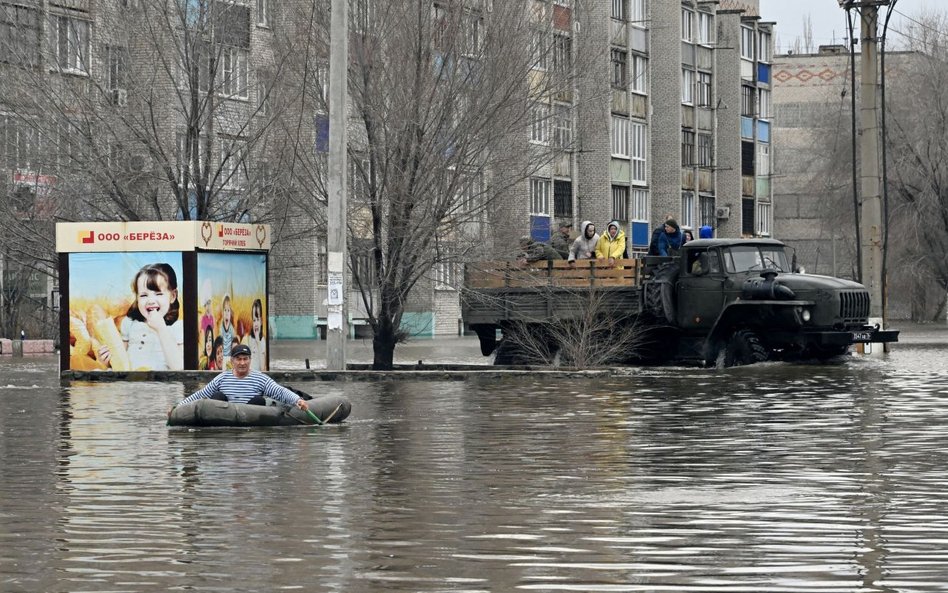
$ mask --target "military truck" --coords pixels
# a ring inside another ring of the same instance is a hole
[[[611,265],[603,260],[581,260],[572,265],[565,261],[517,262],[482,262],[467,265],[462,293],[462,314],[467,325],[478,335],[483,355],[495,355],[495,364],[531,364],[516,347],[525,332],[540,340],[552,335],[550,325],[583,313],[594,294],[598,303],[609,303],[602,311],[623,311],[621,324],[634,323],[646,336],[626,360],[613,362],[684,363],[733,366],[773,360],[830,359],[845,354],[853,344],[896,342],[899,332],[868,325],[870,302],[868,290],[859,283],[838,278],[794,272],[784,243],[770,239],[699,239],[685,244],[676,256],[618,260]],[[560,344],[549,344],[553,352]]]

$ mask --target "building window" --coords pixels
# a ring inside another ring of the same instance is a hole
[[[681,30],[682,40],[686,42],[694,42],[694,12],[686,9],[681,9]]]
[[[104,86],[110,103],[117,106],[124,106],[127,102],[127,79],[128,57],[127,49],[123,47],[105,45]]]
[[[693,104],[694,100],[695,76],[695,71],[689,68],[682,68],[681,85],[681,102],[684,104]]]
[[[350,262],[352,277],[361,287],[366,288],[372,287],[376,285],[378,281],[373,254],[373,248],[371,240],[363,239],[361,240],[353,240],[350,250]]]
[[[771,234],[771,204],[767,203],[757,203],[757,232],[759,235],[768,236]]]
[[[631,91],[643,94],[647,93],[647,70],[648,62],[646,57],[633,54],[632,59]]]
[[[448,248],[442,257],[450,261],[440,261],[435,266],[435,289],[440,290],[455,290],[458,285],[459,271],[460,265],[451,259],[450,251]]]
[[[554,106],[554,136],[553,140],[556,147],[562,149],[567,150],[572,147],[573,130],[573,124],[571,106],[564,104],[558,104]]]
[[[60,70],[68,72],[87,74],[89,70],[90,22],[60,15],[49,15],[49,32],[50,54],[54,63]]]
[[[649,221],[648,191],[644,189],[632,189],[632,208],[631,215],[633,220],[644,221]]]
[[[645,15],[645,0],[630,0],[629,11],[629,22],[634,26],[646,28],[647,23]]]
[[[30,66],[39,65],[40,57],[40,12],[34,8],[4,4],[0,9],[0,62]]]
[[[755,110],[755,88],[751,86],[743,85],[742,86],[741,115],[747,117],[753,117],[756,115]]]
[[[697,166],[702,167],[711,167],[713,164],[713,136],[710,134],[703,134],[699,133],[697,136]]]
[[[541,103],[534,103],[531,112],[531,142],[545,145],[549,145],[550,111],[549,106]]]
[[[613,219],[624,223],[628,221],[629,186],[612,185],[612,203]]]
[[[223,187],[229,189],[242,189],[246,187],[248,179],[247,166],[247,148],[246,143],[243,139],[222,138],[220,142],[221,151],[220,156],[221,160],[220,173]]]
[[[572,42],[571,37],[564,35],[554,35],[553,60],[553,71],[563,76],[567,76],[571,73],[572,67]]]
[[[624,21],[626,17],[625,6],[626,0],[612,0],[612,18],[616,20]]]
[[[270,87],[268,83],[269,77],[260,77],[257,82],[256,89],[257,94],[258,114],[265,117],[270,116],[271,112]]]
[[[248,98],[248,50],[231,46],[222,46],[220,60],[221,68],[221,80],[219,92],[223,95],[229,97]]]
[[[715,200],[713,196],[703,196],[699,196],[699,226],[710,226],[713,228],[715,224]]]
[[[454,210],[459,213],[466,216],[475,215],[479,215],[481,211],[478,206],[482,191],[481,186],[481,174],[463,174],[458,177],[455,193],[456,197]]]
[[[530,195],[530,215],[544,215],[549,216],[550,212],[550,204],[551,182],[545,179],[531,178]]]
[[[693,166],[695,162],[695,132],[690,130],[682,130],[681,159],[682,166]]]
[[[704,45],[713,45],[716,41],[715,31],[713,25],[713,14],[697,11],[698,29],[698,43]]]
[[[632,182],[645,185],[646,181],[647,163],[646,159],[647,151],[647,126],[643,123],[632,122],[631,127],[631,142],[632,176]]]
[[[752,28],[741,26],[741,57],[748,60],[754,60],[755,54],[754,50],[755,40],[754,30]]]
[[[699,106],[707,107],[711,105],[712,81],[710,73],[704,72],[697,72],[696,103]]]
[[[759,60],[765,62],[772,62],[772,50],[771,35],[770,33],[761,31],[758,38],[759,41],[758,46]]]
[[[613,115],[612,118],[612,157],[628,158],[630,156],[629,147],[629,119]]]
[[[741,174],[744,176],[752,176],[755,174],[754,155],[754,141],[741,141],[742,157]]]
[[[371,162],[365,153],[354,153],[349,156],[348,163],[349,172],[348,181],[348,197],[354,201],[364,203],[370,201],[370,182]]]
[[[548,33],[545,29],[534,30],[533,39],[534,69],[544,71],[548,69],[548,41],[547,37]]]
[[[771,91],[764,89],[758,89],[758,96],[759,118],[764,119],[771,119]]]
[[[771,174],[770,153],[770,144],[759,144],[759,157],[757,161],[757,176],[768,176]]]
[[[627,85],[627,52],[619,49],[611,49],[612,67],[612,87],[620,89],[625,89]]]
[[[17,168],[31,170],[37,168],[39,156],[45,153],[41,147],[41,136],[30,120],[11,113],[0,113],[0,166],[5,166],[10,169]]]
[[[257,24],[264,27],[269,26],[270,21],[269,8],[269,0],[256,0]]]
[[[463,37],[463,41],[464,45],[463,50],[464,55],[472,57],[476,57],[480,55],[483,38],[483,20],[480,12],[474,11],[466,11],[462,17]],[[569,44],[569,38],[565,37],[566,43]],[[569,58],[569,52],[567,51],[566,57]],[[371,6],[372,0],[369,3]]]
[[[741,230],[742,236],[750,237],[754,235],[755,231],[755,200],[752,198],[742,198],[741,203],[741,213],[742,217],[741,224]]]
[[[682,228],[694,228],[694,219],[695,197],[693,192],[682,192],[681,205],[681,216],[678,222],[679,222]]]
[[[192,139],[190,147],[186,133],[178,133],[176,137],[176,162],[179,173],[179,185],[184,186],[185,177],[187,172],[188,183],[192,187],[197,184],[203,177],[206,167],[206,156],[208,147],[207,140],[204,136],[197,140]]]
[[[553,184],[554,202],[554,216],[560,218],[572,218],[573,205],[572,202],[572,185],[570,181],[560,180],[555,180]]]

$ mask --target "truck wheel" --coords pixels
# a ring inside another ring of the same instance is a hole
[[[724,360],[724,366],[728,367],[752,364],[769,360],[768,350],[764,347],[759,338],[753,331],[747,330],[737,330],[731,336],[726,345]]]

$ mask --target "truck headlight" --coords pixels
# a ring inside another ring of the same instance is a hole
[[[804,322],[809,322],[811,318],[811,314],[809,310],[810,309],[803,309],[802,314],[801,312],[801,317]]]

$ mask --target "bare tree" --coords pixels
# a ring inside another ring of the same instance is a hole
[[[507,237],[526,216],[525,199],[520,219],[513,218],[504,203],[517,191],[523,192],[528,178],[549,162],[555,151],[569,149],[570,103],[575,71],[569,21],[549,3],[503,2],[484,0],[434,2],[411,0],[381,3],[358,0],[352,4],[349,83],[351,128],[350,145],[349,237],[350,269],[373,330],[374,368],[391,369],[396,343],[406,337],[401,322],[414,287],[431,279],[433,270],[470,259],[474,250],[485,248],[484,225]],[[314,104],[324,104],[328,31],[318,27],[329,18],[313,18],[316,54],[303,74]],[[312,160],[314,187],[324,192],[325,161],[318,155]]]
[[[945,13],[930,12],[910,21],[906,35],[910,49],[917,52],[907,68],[898,70],[898,84],[889,85],[889,158],[890,209],[889,244],[896,249],[889,257],[896,273],[913,286],[912,318],[943,319],[948,291],[948,146],[944,143],[948,132],[948,102],[943,94],[948,81],[948,18]]]
[[[16,237],[7,259],[54,276],[55,266],[52,225],[53,221],[136,220],[212,220],[270,222],[284,216],[293,190],[291,172],[297,164],[296,154],[312,127],[298,127],[301,92],[298,81],[284,77],[287,56],[296,52],[290,43],[278,44],[268,32],[284,26],[285,13],[265,12],[245,5],[209,0],[132,0],[95,6],[78,0],[72,10],[5,5],[0,38],[0,162],[16,172],[12,189],[0,194],[0,230]],[[25,219],[30,211],[43,214]]]
[[[572,315],[516,321],[503,328],[504,335],[494,360],[500,364],[519,364],[589,368],[626,363],[643,357],[642,349],[650,343],[648,337],[649,324],[640,322],[639,317],[627,308],[618,306],[606,290],[592,288],[587,290],[558,291],[549,298],[565,299],[574,304]]]

